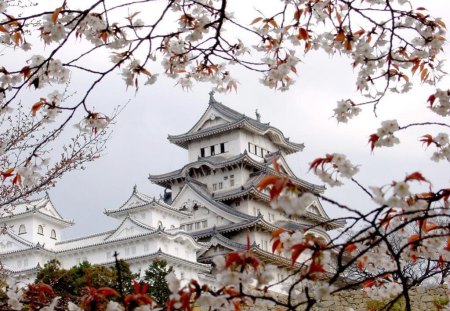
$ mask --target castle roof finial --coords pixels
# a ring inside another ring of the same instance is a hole
[[[209,104],[219,103],[215,100],[214,96],[215,92],[214,90],[213,90],[212,89],[209,93],[210,98],[209,99]]]
[[[256,109],[255,112],[256,118],[259,123],[261,120],[261,116],[259,112],[258,113],[258,109]]]
[[[136,183],[133,187],[133,193],[136,193],[137,191],[137,187]]]

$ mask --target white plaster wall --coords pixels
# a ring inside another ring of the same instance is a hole
[[[241,152],[245,150],[249,151],[248,148],[248,144],[249,142],[255,145],[271,152],[279,151],[279,147],[272,143],[268,137],[267,136],[263,136],[246,131],[240,131],[239,136],[239,141]],[[263,159],[262,157],[249,153],[252,157],[253,158],[258,161],[262,161]]]
[[[248,209],[248,214],[253,216],[257,216],[259,211],[263,216],[264,218],[267,222],[272,223],[278,220],[285,219],[287,219],[280,211],[272,209],[267,202],[252,200],[247,200],[248,204],[247,211]]]
[[[271,252],[271,243],[270,241],[272,237],[270,233],[269,232],[261,231],[252,231],[248,232],[246,231],[242,231],[234,236],[233,235],[233,240],[237,242],[241,243],[245,245],[247,244],[247,236],[249,236],[251,245],[254,242],[259,245],[260,248],[266,251]]]
[[[46,248],[53,248],[55,243],[60,240],[62,227],[61,226],[50,221],[42,218],[38,216],[31,215],[26,218],[11,219],[13,220],[6,222],[7,225],[12,225],[12,231],[18,234],[20,225],[24,224],[26,229],[26,233],[18,235],[22,238],[33,243],[45,244]],[[43,235],[38,234],[38,228],[39,224],[43,226]],[[56,239],[51,238],[51,230],[54,229],[56,234]],[[1,242],[1,236],[0,239]]]
[[[238,138],[238,130],[234,130],[223,134],[214,135],[193,141],[189,143],[188,150],[188,156],[189,162],[193,162],[197,161],[201,154],[200,151],[201,148],[208,148],[213,145],[217,145],[221,143],[226,143],[226,152],[220,154],[220,156],[227,157],[233,156],[238,154],[242,152],[240,146]],[[215,154],[218,155],[217,149]]]
[[[156,208],[151,208],[150,212],[145,213],[145,217],[146,218],[142,219],[142,213],[137,214],[135,217],[140,221],[154,228],[156,228],[161,224],[166,229],[176,228],[179,227],[180,220],[171,214],[162,212],[162,211]],[[137,218],[141,215],[141,219]]]

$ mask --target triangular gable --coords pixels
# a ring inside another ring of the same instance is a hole
[[[215,126],[235,121],[218,111],[213,105],[209,105],[206,111],[205,112],[199,120],[188,133],[192,133],[209,128]]]
[[[6,253],[29,249],[34,247],[34,245],[30,242],[24,239],[23,239],[14,233],[8,230],[5,234],[2,234],[0,241],[0,253]]]
[[[42,213],[58,219],[64,220],[54,206],[50,199],[48,197],[40,204],[39,211]]]
[[[322,205],[317,197],[306,207],[306,211],[312,213],[312,214],[320,216],[326,219],[330,219],[330,218],[325,211]]]
[[[172,206],[173,207],[180,210],[187,209],[187,212],[191,208],[196,204],[200,206],[204,207],[214,214],[222,217],[230,223],[235,223],[249,218],[251,216],[248,216],[230,208],[222,203],[214,201],[207,193],[201,193],[198,188],[201,186],[192,185],[188,181],[183,188],[173,201]]]
[[[296,177],[292,170],[290,168],[283,156],[279,156],[276,161],[277,161],[280,171],[283,174],[285,174],[292,177]],[[270,168],[274,169],[273,163],[271,163],[269,164]]]
[[[105,238],[105,241],[120,239],[144,234],[154,232],[155,230],[136,220],[129,216],[127,216],[115,231]]]
[[[246,248],[239,247],[242,246],[238,243],[233,243],[237,245],[230,244],[234,242],[228,243],[228,239],[223,236],[219,234],[215,234],[217,235],[213,236],[208,244],[208,248],[198,253],[198,257],[204,258],[213,257],[223,254],[227,254],[230,252],[239,251]]]

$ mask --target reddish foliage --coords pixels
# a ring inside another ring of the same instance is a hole
[[[323,170],[324,165],[331,162],[333,158],[333,156],[332,154],[328,154],[323,158],[317,158],[313,160],[310,164],[309,170],[314,169],[315,172],[320,165]]]
[[[420,140],[422,143],[427,145],[427,147],[434,143],[434,144],[438,145],[437,144],[433,139],[433,137],[429,134],[425,134],[427,135],[423,135]]]
[[[376,142],[379,140],[379,136],[376,134],[371,134],[369,138],[369,139],[368,143],[369,142],[371,146],[371,151],[373,151],[375,147]]]
[[[414,172],[406,176],[404,181],[407,182],[413,180],[419,181],[419,182],[423,181],[429,183],[429,181],[423,177],[423,175],[419,172]]]

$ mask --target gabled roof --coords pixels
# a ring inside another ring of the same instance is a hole
[[[14,250],[12,250],[0,251],[0,254],[5,254],[34,248],[36,245],[28,240],[24,239],[12,231],[12,230],[9,229],[2,233],[2,239],[0,243],[10,243],[12,242],[16,246]]]
[[[148,261],[152,261],[156,259],[164,260],[170,264],[175,263],[182,266],[186,266],[203,271],[204,272],[209,272],[211,269],[211,265],[202,263],[195,262],[184,259],[181,257],[177,257],[164,252],[160,248],[158,251],[153,253],[132,257],[129,257],[125,260],[129,263],[138,262],[144,260]],[[100,263],[102,265],[113,265],[116,261],[109,261]]]
[[[190,214],[185,212],[180,211],[167,204],[161,199],[156,199],[155,197],[151,197],[137,191],[136,185],[134,186],[132,194],[129,198],[122,206],[117,209],[105,209],[104,213],[108,216],[116,217],[126,215],[137,211],[153,209],[158,209],[178,217],[182,219],[190,216]]]
[[[230,221],[234,223],[236,222],[240,222],[244,220],[253,219],[253,217],[230,207],[221,202],[215,201],[204,185],[197,181],[187,177],[185,186],[183,188],[177,195],[174,199],[172,204],[176,205],[184,193],[188,191],[192,191],[194,195],[195,195],[205,203],[204,206],[216,214],[221,216]]]
[[[157,239],[164,237],[171,240],[178,240],[176,239],[189,240],[191,243],[193,248],[197,250],[202,248],[204,246],[195,241],[193,237],[183,231],[172,231],[161,228],[150,230],[151,227],[146,226],[140,222],[139,226],[144,226],[149,229],[140,233],[122,237],[118,237],[113,239],[108,238],[116,232],[116,230],[106,232],[82,238],[75,239],[67,241],[63,241],[55,244],[58,246],[56,253],[61,254],[70,251],[101,246],[109,244],[118,243],[125,241],[131,241],[149,237]],[[134,220],[138,225],[138,221]]]
[[[26,217],[29,215],[38,215],[47,219],[53,222],[56,222],[65,227],[72,225],[74,221],[71,221],[64,219],[54,206],[47,192],[45,197],[37,199],[26,201],[20,202],[16,204],[8,205],[3,208],[7,215],[0,217],[0,221],[7,221],[13,218],[21,218]]]
[[[222,234],[231,232],[236,231],[240,231],[244,229],[256,226],[271,232],[272,232],[280,227],[276,226],[264,220],[264,219],[261,215],[239,223],[237,223],[214,227],[198,231],[190,233],[194,238],[198,239],[213,236],[218,233]]]
[[[140,232],[138,233],[133,233],[133,235],[141,235],[147,233],[151,233],[155,231],[156,229],[149,226],[137,220],[129,215],[125,218],[124,218],[120,225],[110,234],[103,239],[106,241],[110,241],[116,239],[120,239],[128,236],[123,234],[123,230],[130,227],[135,228]]]
[[[304,146],[303,144],[294,143],[289,141],[289,138],[286,138],[280,130],[272,126],[268,123],[263,123],[258,120],[248,117],[216,101],[213,96],[213,91],[210,94],[209,106],[200,119],[188,132],[178,135],[169,135],[168,138],[170,142],[187,149],[188,144],[190,141],[231,130],[241,128],[262,136],[268,136],[273,143],[279,146],[282,150],[288,154],[303,150]],[[216,116],[220,117],[224,122],[203,129],[201,126],[206,123],[208,119],[215,118]]]
[[[199,158],[197,161],[189,163],[180,169],[168,173],[157,175],[149,175],[149,180],[156,184],[160,185],[164,187],[170,188],[170,181],[179,178],[184,179],[189,175],[189,171],[194,168],[198,168],[205,165],[213,169],[215,169],[233,165],[240,163],[245,163],[260,170],[265,175],[270,175],[268,174],[276,175],[277,173],[271,166],[274,160],[280,160],[286,168],[288,175],[294,183],[303,188],[314,193],[322,193],[326,187],[313,184],[296,177],[285,161],[282,155],[278,152],[273,153],[264,159],[264,162],[259,162],[254,159],[245,152],[241,154],[227,158],[219,156],[215,156],[203,158]],[[256,182],[253,186],[257,186]]]

